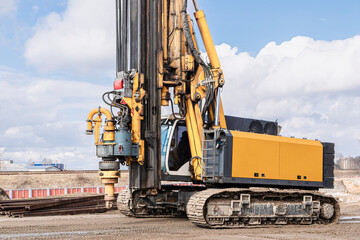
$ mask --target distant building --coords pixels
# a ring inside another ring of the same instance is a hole
[[[49,167],[53,166],[58,168],[62,170],[66,169],[65,168],[65,165],[62,163],[32,163],[31,162],[30,167]]]
[[[347,170],[351,170],[360,169],[360,157],[342,157],[339,161],[338,159],[338,163],[337,163],[340,169]]]
[[[28,170],[25,166],[18,164],[14,164],[12,160],[0,160],[0,171],[12,172],[15,171],[28,171]]]
[[[0,164],[13,164],[13,160],[0,160]]]
[[[64,164],[60,163],[56,163],[52,164],[48,163],[49,164],[35,164],[33,163],[29,165],[31,166],[26,166],[19,164],[14,164],[13,160],[0,160],[0,171],[8,172],[25,171],[63,171],[64,169]]]
[[[41,171],[62,171],[64,170],[56,166],[29,166],[25,168],[27,168],[27,171],[38,171],[36,172]]]

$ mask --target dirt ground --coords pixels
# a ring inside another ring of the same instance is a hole
[[[284,240],[291,239],[317,239],[321,240],[338,239],[360,239],[360,220],[355,223],[341,223],[329,225],[294,226],[277,226],[235,229],[225,229],[219,230],[199,228],[190,223],[186,218],[129,218],[123,216],[116,211],[111,211],[103,214],[88,214],[69,216],[32,217],[19,219],[0,216],[0,239],[99,239],[103,238],[112,239],[205,239],[280,239]],[[0,184],[6,188],[13,188],[39,187],[100,186],[96,173],[71,174],[31,175],[11,176],[6,179],[6,175],[0,175]],[[341,217],[356,216],[360,218],[360,177],[353,178],[338,178],[334,190],[324,191],[338,197],[341,203]],[[123,173],[118,185],[127,185],[128,173]],[[31,182],[27,185],[18,185],[21,181]]]
[[[82,172],[78,171],[74,172],[68,171],[70,172],[55,173],[51,173],[47,174],[41,173],[36,174],[31,172],[27,173],[17,174],[10,175],[0,174],[0,188],[7,189],[19,189],[42,188],[52,188],[75,187],[92,187],[103,186],[98,176],[98,171],[86,172]],[[121,172],[121,177],[119,180],[118,186],[123,186],[128,184],[128,172],[124,171]]]
[[[37,217],[24,218],[20,219],[4,217],[0,217],[0,239],[74,239],[99,239],[103,238],[110,239],[200,239],[280,239],[284,240],[289,239],[317,239],[321,240],[340,239],[359,239],[360,231],[360,223],[343,223],[328,225],[294,226],[275,226],[260,228],[226,229],[219,230],[199,228],[190,223],[186,218],[158,218],[154,219],[134,218],[125,217],[121,215],[116,211],[100,214],[83,215],[67,216]],[[346,215],[360,215],[360,204],[354,203],[342,205],[342,212]]]

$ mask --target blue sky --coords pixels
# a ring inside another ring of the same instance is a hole
[[[283,135],[309,138],[335,142],[337,152],[346,155],[360,155],[360,109],[360,73],[358,69],[360,62],[360,14],[360,1],[310,0],[295,1],[245,0],[198,0],[200,8],[204,10],[225,73],[226,83],[222,96],[226,113],[231,115],[272,120],[278,119],[283,128]],[[114,0],[0,0],[0,112],[2,123],[0,127],[0,158],[12,159],[19,162],[40,161],[44,158],[65,162],[69,168],[82,169],[96,169],[98,160],[94,154],[93,137],[84,135],[85,119],[90,110],[102,104],[101,95],[106,90],[111,89],[115,73],[115,39]]]
[[[2,43],[0,46],[1,55],[0,60],[0,65],[8,65],[14,68],[26,67],[23,57],[24,45],[25,41],[33,34],[33,28],[40,18],[47,15],[52,12],[61,12],[66,9],[67,1],[63,0],[52,1],[50,0],[23,0],[21,1],[16,1],[17,10],[1,19],[1,35],[7,39],[6,44]]]
[[[348,38],[360,33],[359,27],[360,21],[359,8],[360,10],[360,1],[352,0],[303,0],[299,1],[293,0],[228,0],[224,1],[210,0],[199,0],[199,5],[205,10],[208,22],[212,30],[215,43],[227,43],[233,46],[237,46],[239,50],[248,52],[255,56],[268,42],[273,41],[280,43],[288,40],[296,36],[307,36],[321,40],[331,40]]]
[[[200,7],[205,11],[215,44],[227,43],[232,46],[237,46],[240,51],[248,52],[254,57],[270,40],[280,43],[296,36],[308,36],[318,40],[331,40],[348,38],[360,33],[358,26],[360,22],[360,16],[358,12],[360,8],[360,2],[355,0],[342,1],[338,0],[304,0],[300,1],[290,0],[277,0],[273,1],[265,0],[228,0],[219,2],[218,0],[198,0]],[[5,44],[0,44],[0,65],[25,69],[32,72],[34,69],[26,65],[23,57],[24,43],[33,33],[33,28],[40,19],[52,12],[63,13],[67,8],[67,0],[17,0],[17,15],[2,19],[1,31],[9,41]]]

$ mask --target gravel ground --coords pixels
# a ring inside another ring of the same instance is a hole
[[[174,218],[140,219],[124,217],[116,211],[112,211],[102,214],[88,214],[69,216],[33,217],[18,219],[10,218],[0,215],[0,239],[98,239],[102,238],[113,239],[132,239],[195,239],[199,240],[206,239],[283,239],[317,239],[321,240],[338,239],[360,239],[360,223],[345,223],[329,225],[294,226],[275,226],[259,228],[227,229],[217,230],[200,228],[193,225],[185,218]],[[24,189],[26,184],[33,185],[50,185],[53,187],[55,181],[57,185],[70,186],[68,185],[98,184],[99,180],[96,174],[78,174],[60,175],[56,174],[51,176],[51,183],[49,183],[49,177],[43,176],[22,176],[22,179],[17,176],[0,176],[0,182],[13,188],[19,184]],[[354,216],[360,216],[360,196],[359,192],[348,192],[357,188],[357,179],[352,179],[351,184],[346,181],[342,181],[344,189],[333,190],[333,194],[341,199],[341,216],[345,217]],[[122,174],[118,185],[126,185],[128,174]]]
[[[0,239],[10,239],[14,238],[23,239],[98,239],[102,238],[111,239],[198,239],[281,239],[317,239],[321,240],[338,239],[359,239],[360,231],[360,223],[346,223],[327,225],[295,226],[275,226],[259,228],[229,229],[216,230],[200,228],[193,225],[185,218],[167,218],[147,219],[123,217],[116,210],[102,214],[81,215],[69,216],[33,217],[17,219],[0,216]],[[359,203],[349,203],[342,205],[342,215],[350,216],[353,215],[360,216],[360,207]]]

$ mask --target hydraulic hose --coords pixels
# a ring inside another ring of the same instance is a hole
[[[212,79],[212,72],[207,65],[202,59],[200,54],[197,50],[194,43],[191,35],[189,23],[187,17],[187,0],[183,0],[183,8],[181,12],[183,25],[183,29],[185,36],[186,41],[191,52],[194,57],[195,61],[199,63],[198,64],[202,66],[204,72],[204,76],[206,80]],[[202,116],[204,120],[205,116],[205,115],[214,97],[214,91],[213,83],[210,82],[206,84],[205,95],[205,102],[204,107],[202,111]]]

